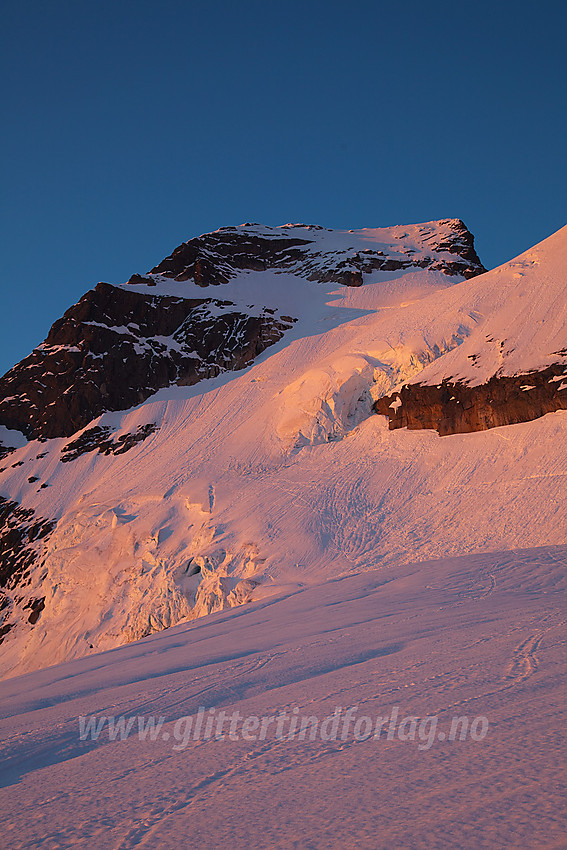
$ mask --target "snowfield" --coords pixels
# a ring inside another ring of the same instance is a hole
[[[432,384],[450,376],[472,385],[483,383],[494,375],[512,376],[542,369],[554,363],[567,363],[567,315],[565,310],[567,253],[567,226],[508,263],[444,294],[443,298],[448,308],[458,301],[463,302],[461,290],[466,289],[466,308],[480,317],[478,325],[459,348],[427,368],[420,377],[420,382]]]
[[[549,546],[383,568],[302,589],[288,587],[267,598],[182,625],[124,647],[3,682],[1,699],[3,845],[10,848],[109,848],[249,847],[466,848],[564,848],[565,801],[561,779],[565,764],[558,751],[564,725],[566,547]],[[273,723],[262,738],[254,719],[282,716],[331,717],[339,708],[341,725],[335,739],[290,736],[288,724],[279,738]],[[248,732],[219,740],[205,734],[187,735],[187,723],[213,708],[250,719]],[[107,717],[136,724],[123,741],[109,733]],[[449,733],[454,718],[466,718],[476,735],[453,736]],[[386,718],[378,738],[363,739],[366,719]],[[139,717],[144,729],[152,716],[160,724],[155,740],[137,735]],[[97,740],[79,734],[92,719],[104,726]],[[411,717],[426,734],[411,733]],[[341,734],[348,709],[351,717],[346,736]],[[436,717],[435,725],[421,726],[426,717]]]

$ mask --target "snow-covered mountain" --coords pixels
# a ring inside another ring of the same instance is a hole
[[[54,324],[45,342],[4,376],[0,384],[0,423],[22,432],[29,438],[69,437],[105,410],[124,410],[150,397],[156,390],[173,385],[191,385],[227,370],[245,368],[267,347],[276,343],[301,316],[304,331],[320,316],[323,290],[307,292],[306,282],[360,286],[371,279],[374,272],[426,269],[450,276],[470,277],[484,270],[474,250],[472,237],[461,221],[445,221],[418,226],[343,233],[302,225],[269,228],[253,225],[222,229],[182,244],[147,275],[134,274],[123,287],[100,283]],[[312,306],[311,314],[305,313],[304,297]]]
[[[0,419],[3,454],[0,476],[1,664],[4,677],[108,649],[205,614],[350,574],[449,556],[565,543],[566,405],[567,329],[564,303],[567,227],[500,269],[486,273],[475,252],[471,235],[459,219],[345,233],[306,225],[228,227],[185,243],[147,274],[135,274],[125,285],[98,284],[54,324],[45,342],[0,380]]]

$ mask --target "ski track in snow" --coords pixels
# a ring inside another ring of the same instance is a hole
[[[523,641],[514,649],[513,659],[507,670],[506,677],[513,680],[514,684],[520,684],[527,680],[537,670],[538,664],[538,660],[536,653],[543,639],[543,634],[535,634],[530,636]]]
[[[115,848],[201,846],[267,847],[485,847],[560,848],[563,840],[562,805],[555,743],[562,732],[565,665],[565,546],[466,556],[341,577],[319,586],[301,588],[189,623],[102,655],[95,655],[4,682],[0,713],[4,769],[0,803],[8,848],[41,846]],[[173,751],[171,737],[176,719],[196,712],[200,705],[266,717],[299,706],[303,715],[330,716],[337,706],[358,706],[358,715],[383,716],[399,705],[401,716],[439,715],[439,728],[446,732],[453,717],[486,715],[490,729],[483,741],[437,741],[421,752],[415,743],[383,738],[378,741],[282,741],[268,734],[266,741],[196,741],[180,752]],[[78,741],[78,715],[164,716],[168,739],[142,742],[134,735],[123,741]]]

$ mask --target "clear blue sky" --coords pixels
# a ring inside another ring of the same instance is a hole
[[[158,262],[182,241],[220,226],[255,221],[273,225],[295,220],[346,229],[460,216],[475,234],[480,257],[489,268],[511,258],[565,224],[567,109],[567,3],[561,2],[382,2],[317,0],[184,2],[177,0],[5,0],[0,20],[2,77],[5,87],[2,109],[2,288],[0,322],[0,374],[42,341],[53,321],[99,279],[118,283]]]

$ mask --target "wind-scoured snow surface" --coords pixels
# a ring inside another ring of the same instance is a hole
[[[181,847],[288,848],[501,848],[563,848],[565,807],[562,780],[564,762],[559,751],[564,725],[566,547],[545,547],[538,550],[518,550],[381,569],[301,590],[283,590],[276,596],[189,623],[131,645],[3,682],[0,707],[3,767],[0,797],[4,848],[177,848]],[[357,709],[352,717],[389,718],[398,710],[398,725],[388,739],[388,723],[378,739],[355,740],[352,723],[347,738],[306,740],[278,738],[272,725],[261,740],[249,731],[247,739],[195,740],[183,734],[189,715],[195,720],[200,707],[261,718],[283,714],[327,718],[337,710]],[[448,734],[453,718],[481,719],[484,736],[449,739]],[[400,731],[399,720],[437,717],[434,736],[411,739],[411,724]],[[136,724],[126,740],[110,740],[108,716]],[[163,718],[156,740],[138,738],[138,718]],[[80,716],[104,724],[98,740],[80,740]]]
[[[3,677],[112,648],[192,618],[279,592],[279,588],[311,586],[336,577],[440,557],[566,543],[567,520],[565,500],[567,414],[560,410],[535,421],[479,433],[439,438],[435,432],[389,432],[385,417],[373,415],[373,402],[400,384],[434,368],[499,329],[511,341],[510,368],[538,367],[554,352],[567,347],[562,299],[567,235],[566,228],[515,261],[469,281],[424,267],[365,273],[363,285],[354,287],[309,280],[290,270],[239,271],[223,285],[203,289],[192,281],[172,280],[155,273],[153,291],[188,298],[211,289],[239,307],[262,304],[299,320],[245,371],[224,373],[194,385],[164,388],[133,410],[105,413],[87,427],[108,429],[108,451],[61,452],[69,441],[63,438],[20,445],[3,462],[0,496],[34,514],[35,523],[58,521],[54,531],[30,544],[39,554],[25,586],[19,622],[0,646]],[[300,228],[318,242],[317,264],[323,263],[327,239],[330,253],[360,254],[362,245],[411,257],[421,239],[435,238],[442,244],[448,223],[348,234]],[[116,453],[127,434],[145,436],[125,453]],[[487,353],[486,375],[495,366]]]

